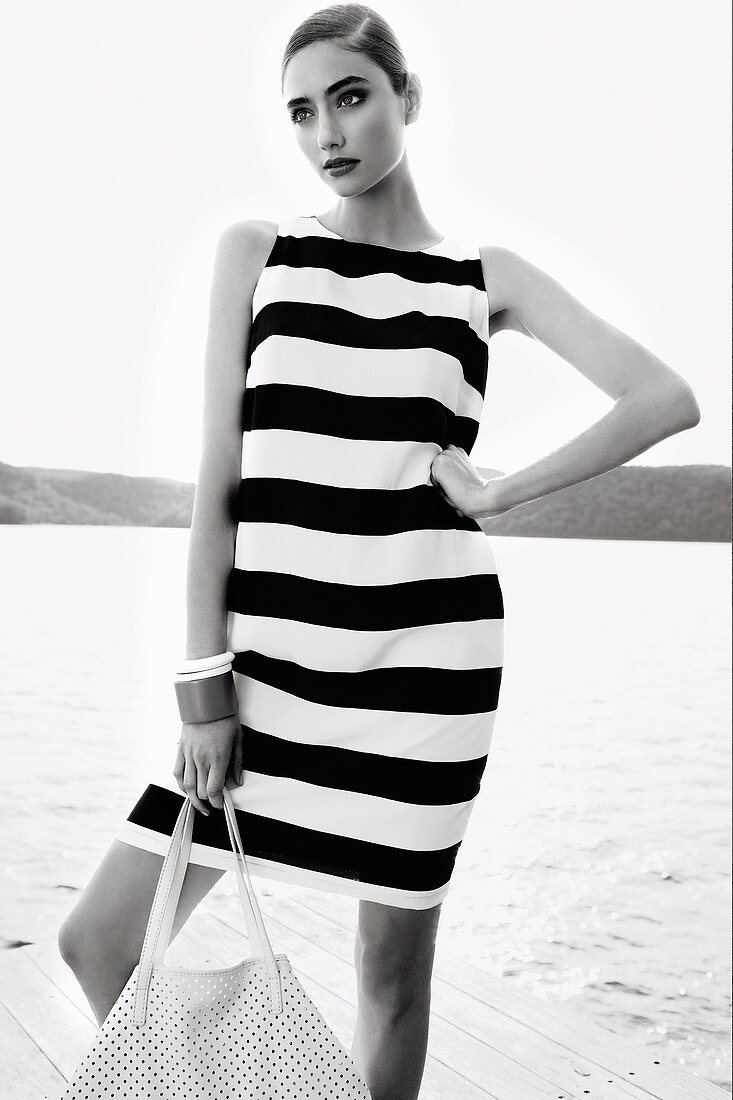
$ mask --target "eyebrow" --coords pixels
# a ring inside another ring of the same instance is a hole
[[[326,98],[339,90],[345,85],[355,83],[368,84],[372,83],[367,78],[355,75],[351,75],[341,79],[325,89]],[[300,96],[287,101],[286,108],[289,109],[295,106],[303,105],[310,102],[309,98],[305,96]]]

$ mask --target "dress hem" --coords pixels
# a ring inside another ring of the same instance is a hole
[[[246,854],[247,867],[251,875],[325,891],[406,909],[428,909],[442,902],[449,891],[449,882],[435,890],[421,893],[403,891],[359,880],[334,876],[293,865],[280,863]],[[165,856],[170,846],[170,837],[126,820],[114,837],[121,842]],[[234,871],[235,853],[192,842],[189,862],[228,871]]]

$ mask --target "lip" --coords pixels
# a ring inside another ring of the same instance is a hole
[[[324,170],[349,164],[358,163],[358,158],[343,158],[339,157],[337,158],[333,158],[325,162],[323,166]]]
[[[339,164],[334,165],[327,168],[325,170],[329,175],[335,178],[347,174],[358,167],[359,161],[357,160],[353,160],[349,161],[345,161]]]

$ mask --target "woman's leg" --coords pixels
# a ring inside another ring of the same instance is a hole
[[[118,998],[138,961],[164,857],[114,839],[74,908],[67,916],[58,932],[58,944],[61,955],[74,972],[90,1004],[100,1026]],[[188,863],[174,922],[171,939],[175,936],[198,904],[225,872],[221,869]]]
[[[417,1100],[427,1052],[432,971],[436,937],[441,905],[423,910],[411,910],[360,900],[355,948],[358,998],[357,1020],[351,1054],[368,1084],[373,1100]]]

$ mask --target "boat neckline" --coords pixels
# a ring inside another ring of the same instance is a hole
[[[441,239],[433,245],[422,249],[402,249],[373,242],[350,241],[334,231],[327,228],[316,215],[308,215],[305,220],[315,221],[320,228],[324,232],[346,243],[358,245],[365,247],[374,247],[386,249],[395,252],[400,252],[406,254],[418,254],[432,251],[444,245],[447,241],[447,236],[444,235]]]

